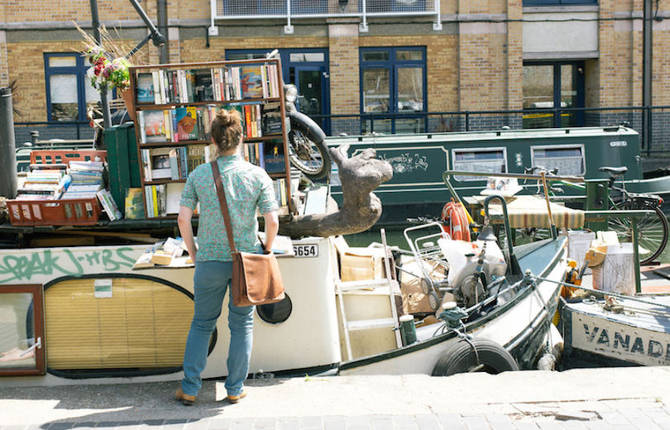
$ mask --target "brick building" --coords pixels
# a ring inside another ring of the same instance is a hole
[[[541,127],[561,125],[603,125],[626,119],[635,127],[640,123],[641,111],[569,111],[520,113],[524,109],[632,107],[642,105],[643,41],[642,0],[289,0],[167,0],[169,62],[185,62],[247,58],[279,48],[286,81],[297,83],[303,96],[299,108],[319,119],[329,134],[371,132],[412,132],[494,128],[506,125],[513,127]],[[73,52],[81,46],[81,38],[71,22],[75,20],[84,28],[90,27],[90,2],[86,0],[0,1],[0,86],[16,79],[15,106],[20,112],[14,121],[43,123],[17,128],[17,143],[26,140],[27,129],[41,129],[43,138],[71,132],[72,128],[55,126],[71,120],[84,121],[85,104],[97,96],[87,88],[84,61]],[[654,1],[652,82],[653,90],[652,106],[670,105],[669,55],[670,49],[670,0]],[[148,32],[130,3],[122,0],[98,0],[100,20],[133,47]],[[158,50],[148,44],[131,59],[136,63],[158,63]],[[654,112],[656,149],[665,141],[663,108]],[[156,19],[159,0],[140,0],[141,5],[152,19]]]

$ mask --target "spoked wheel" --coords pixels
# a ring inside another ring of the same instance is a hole
[[[640,264],[649,264],[660,256],[665,249],[668,239],[668,232],[669,228],[667,219],[659,207],[644,207],[640,209],[653,210],[653,213],[649,213],[642,218],[638,219],[637,225],[638,233],[639,257]],[[608,221],[608,228],[613,231],[617,232],[620,242],[625,242],[632,241],[632,224],[630,219],[626,218],[618,218],[610,217]],[[620,209],[635,209],[631,207],[623,207]]]
[[[291,164],[311,179],[319,179],[325,177],[330,172],[331,162],[325,143],[325,134],[317,124],[309,117],[299,112],[289,112],[291,128],[288,134],[289,145],[289,157]]]

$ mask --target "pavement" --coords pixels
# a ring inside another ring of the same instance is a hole
[[[416,375],[347,376],[251,379],[246,382],[247,398],[234,405],[225,401],[225,392],[222,381],[206,381],[195,405],[186,407],[172,399],[177,382],[38,387],[3,387],[0,379],[0,430],[116,428],[126,430],[227,430],[392,430],[477,430],[566,429],[647,430],[670,429],[670,367],[630,367],[622,368],[575,369],[562,372],[534,371],[509,372],[498,375],[475,373],[443,377]]]

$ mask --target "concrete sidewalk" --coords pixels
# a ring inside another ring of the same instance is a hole
[[[510,372],[495,376],[477,373],[441,378],[420,375],[335,377],[249,380],[247,385],[248,397],[235,406],[221,400],[225,395],[222,382],[207,380],[195,406],[185,407],[171,399],[177,383],[158,383],[111,385],[87,385],[52,387],[13,387],[0,389],[0,429],[48,428],[53,429],[79,428],[166,429],[286,429],[309,430],[445,429],[638,429],[643,430],[670,429],[670,367],[576,369],[564,372]]]

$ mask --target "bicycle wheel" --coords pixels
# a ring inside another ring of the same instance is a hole
[[[639,209],[653,210],[653,213],[649,213],[642,218],[639,218],[637,223],[638,233],[639,259],[641,265],[650,263],[660,256],[667,244],[669,227],[667,218],[658,207],[644,207]],[[618,218],[609,218],[608,223],[609,230],[616,231],[621,242],[632,241],[632,227],[630,219]],[[630,205],[626,205],[617,209],[635,209]]]

